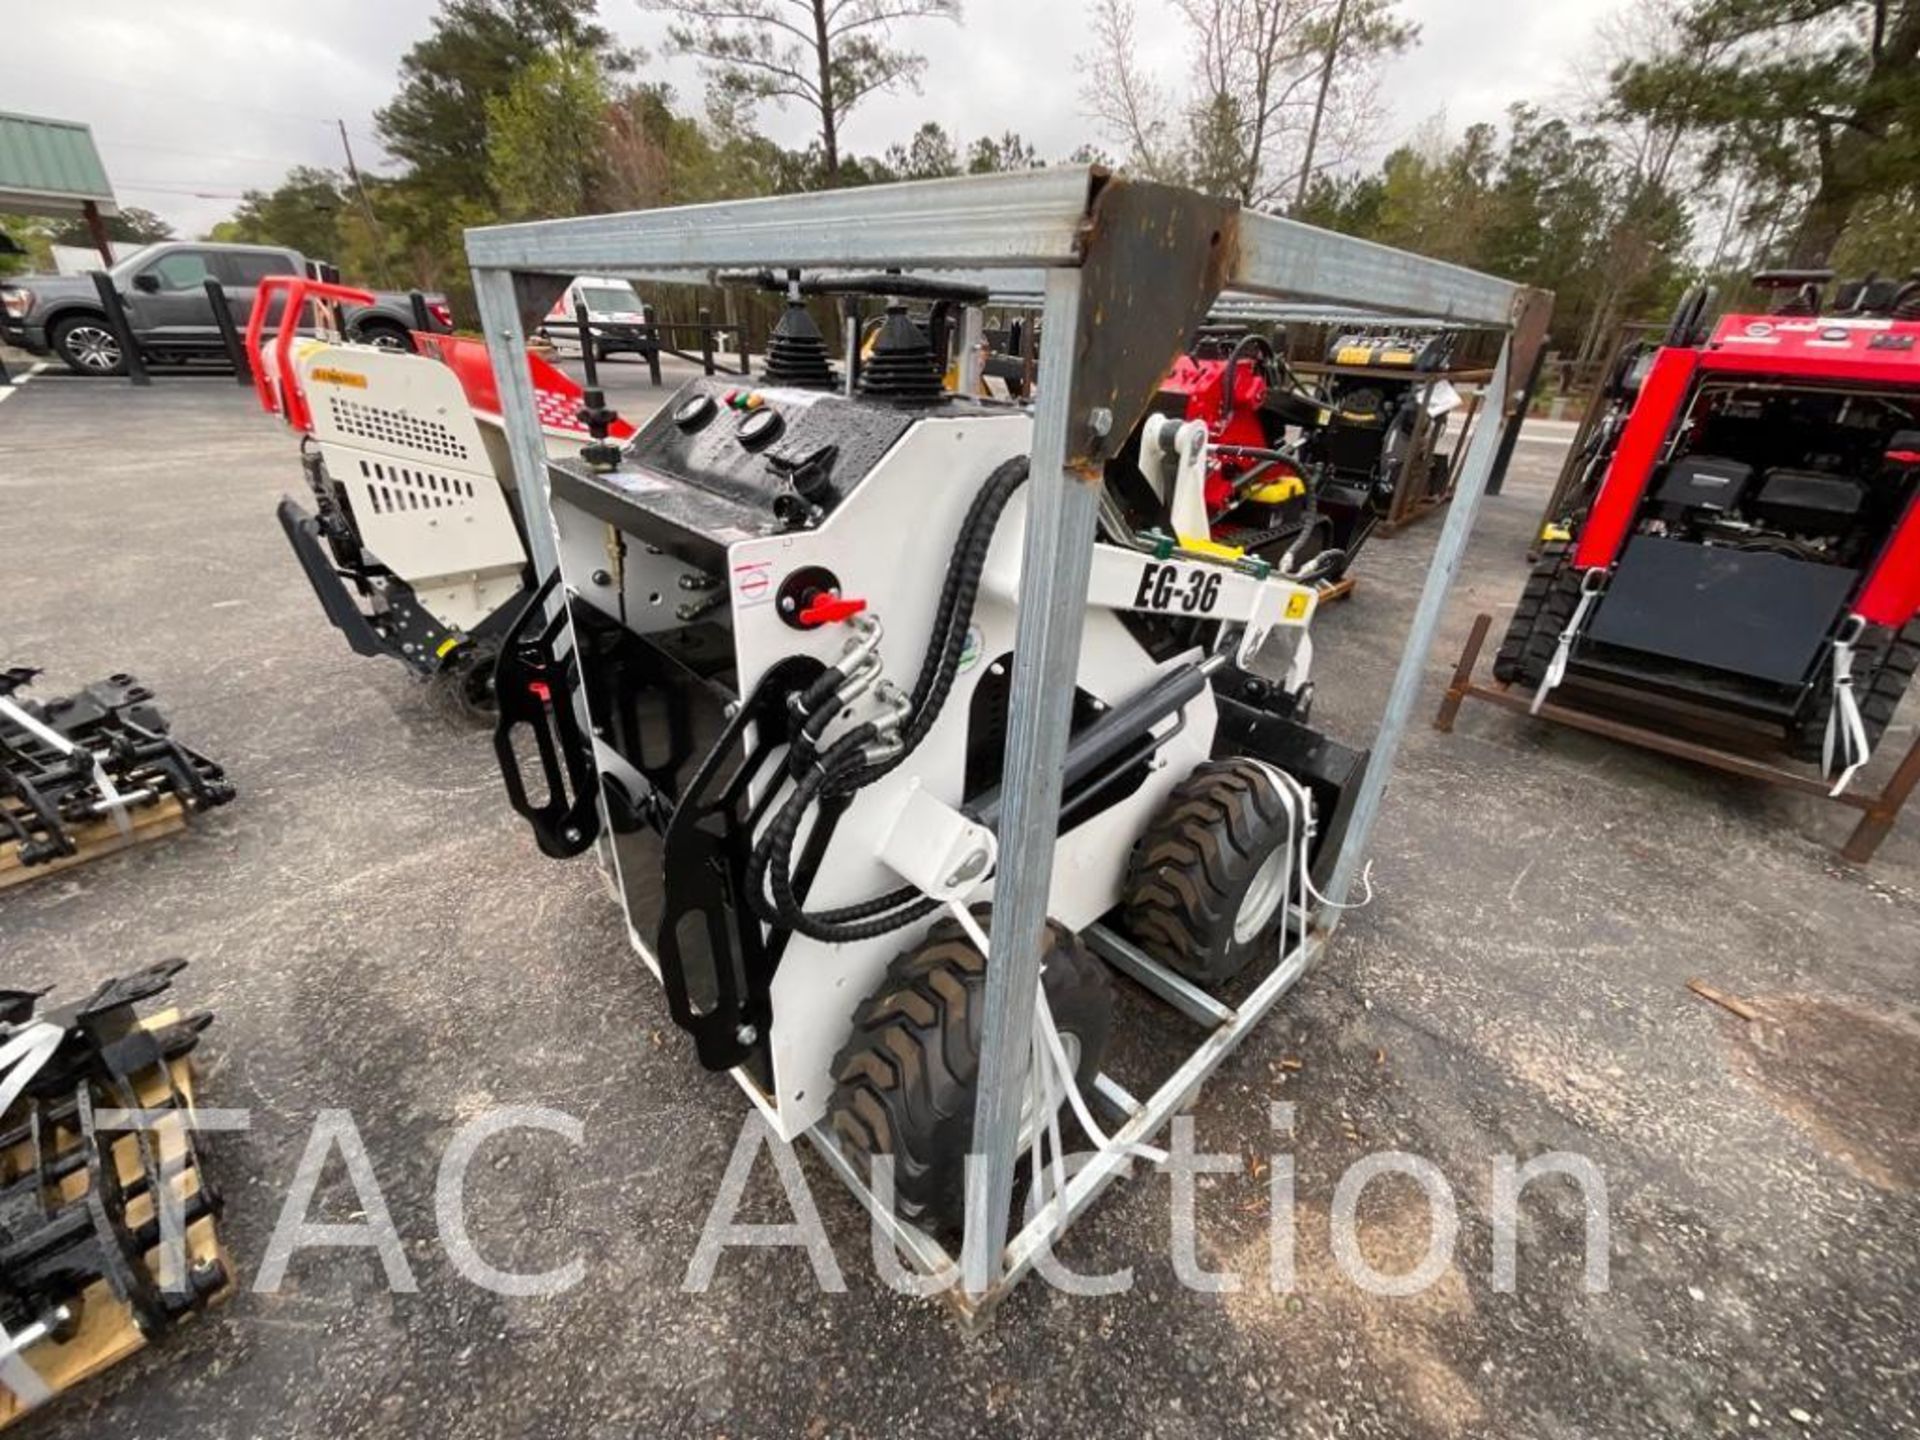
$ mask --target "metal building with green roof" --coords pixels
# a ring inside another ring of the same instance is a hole
[[[79,216],[86,221],[97,246],[111,263],[111,251],[102,222],[103,217],[118,214],[118,205],[88,124],[0,111],[0,211],[43,217]]]

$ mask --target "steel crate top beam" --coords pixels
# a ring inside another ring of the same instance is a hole
[[[741,266],[1053,267],[1079,264],[1081,239],[1096,180],[1091,167],[1063,167],[1048,170],[900,184],[468,229],[468,260],[475,268],[601,274],[639,269],[722,268]]]
[[[1329,326],[1391,326],[1402,331],[1468,331],[1485,328],[1476,322],[1403,314],[1349,304],[1333,304],[1305,301],[1291,302],[1231,292],[1221,295],[1210,313],[1222,321]]]
[[[1504,328],[1510,318],[1504,315],[1496,322],[1451,318],[1384,309],[1374,304],[1283,299],[1231,288],[1220,294],[1209,314],[1217,319],[1270,323],[1333,324],[1389,324],[1408,329],[1475,329]],[[1040,309],[1043,297],[1046,271],[1039,269],[970,268],[966,269],[916,267],[909,273],[978,287],[989,291],[988,309]],[[716,267],[677,269],[617,267],[611,271],[644,286],[680,285],[714,287]],[[873,273],[872,267],[808,266],[809,278]]]
[[[1451,264],[1274,216],[1243,210],[1239,218],[1239,261],[1229,274],[1229,288],[1296,300],[1363,304],[1366,308],[1506,328],[1513,324],[1515,303],[1524,286]]]
[[[1127,185],[1093,167],[1067,166],[1038,171],[968,177],[477,228],[466,232],[472,266],[558,274],[700,271],[738,267],[904,268],[989,271],[995,298],[1040,294],[1044,283],[1035,270],[1081,264],[1096,196],[1104,185]],[[1364,307],[1369,311],[1507,328],[1521,286],[1462,267],[1245,209],[1237,217],[1237,250],[1228,267],[1227,290],[1243,295]]]

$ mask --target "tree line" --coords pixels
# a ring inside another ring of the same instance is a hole
[[[1044,156],[1016,131],[960,138],[932,120],[876,155],[849,150],[846,123],[871,96],[917,86],[927,60],[901,41],[906,22],[964,23],[960,0],[637,0],[669,17],[667,51],[699,61],[705,92],[692,109],[668,86],[644,78],[650,57],[617,43],[590,0],[444,0],[432,32],[402,57],[395,96],[373,122],[397,174],[352,176],[321,167],[294,168],[275,189],[250,191],[213,238],[280,243],[333,259],[356,279],[467,294],[462,232],[470,225],[1037,166],[1062,159],[1098,161],[1554,290],[1554,344],[1577,358],[1598,358],[1622,321],[1660,317],[1684,288],[1703,276],[1733,287],[1751,269],[1786,264],[1899,274],[1920,261],[1920,0],[1628,0],[1600,25],[1555,101],[1512,105],[1502,122],[1451,132],[1440,116],[1379,158],[1392,67],[1421,40],[1394,0],[1169,0],[1179,34],[1143,34],[1133,0],[1086,0],[1085,50],[1076,58],[1086,138],[1070,155]],[[810,120],[809,142],[783,147],[759,128],[767,105],[794,107]],[[1161,82],[1151,55],[1182,54],[1178,85]]]
[[[1620,323],[1666,317],[1684,288],[1704,278],[1736,297],[1753,270],[1784,266],[1901,275],[1920,262],[1920,0],[1627,0],[1595,29],[1558,104],[1515,103],[1499,125],[1475,124],[1456,136],[1437,118],[1371,168],[1360,162],[1380,139],[1378,99],[1394,60],[1420,40],[1389,0],[1171,0],[1188,33],[1188,87],[1168,94],[1143,66],[1133,0],[1091,0],[1093,50],[1083,59],[1084,103],[1129,168],[1225,194],[1317,224],[1554,290],[1553,344],[1575,359],[1602,359]]]

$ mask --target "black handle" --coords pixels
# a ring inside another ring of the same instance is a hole
[[[494,673],[499,710],[493,739],[496,755],[511,807],[529,823],[541,852],[555,858],[571,858],[592,847],[600,829],[596,768],[588,738],[582,734],[573,704],[580,677],[572,656],[560,657],[556,646],[566,627],[566,610],[546,616],[546,604],[559,580],[558,571],[548,576],[507,630]],[[546,789],[546,801],[536,806],[530,799],[514,741],[515,731],[524,725],[532,734]]]

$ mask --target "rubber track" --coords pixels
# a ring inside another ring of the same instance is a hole
[[[1557,642],[1578,605],[1581,579],[1571,563],[1571,546],[1562,542],[1544,547],[1522,593],[1492,666],[1496,678],[1505,683],[1520,683],[1536,688],[1544,677],[1557,647]]]

